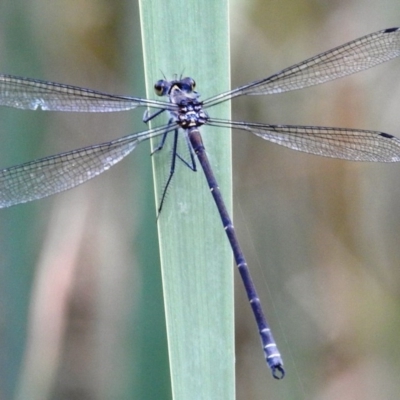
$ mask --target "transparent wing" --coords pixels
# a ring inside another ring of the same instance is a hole
[[[308,59],[302,62],[287,68],[267,78],[245,85],[233,90],[213,97],[205,101],[204,105],[211,106],[227,99],[241,95],[256,95],[278,93],[303,88],[333,80],[348,75],[370,68],[400,55],[400,28],[390,28],[367,35],[330,50]]]
[[[366,130],[309,126],[273,125],[216,120],[212,119],[209,124],[216,126],[227,127],[249,131],[262,138],[271,142],[287,147],[291,149],[313,154],[329,157],[357,161],[384,162],[396,162],[400,161],[400,139],[392,135],[382,132]]]
[[[37,110],[36,109],[59,111],[92,112],[110,112],[134,109],[138,106],[148,106],[160,108],[171,108],[170,104],[165,102],[148,100],[132,97],[114,95],[75,86],[7,75],[0,75],[0,105],[23,109]]]
[[[13,205],[39,199],[63,191],[70,189],[87,181],[102,173],[127,156],[141,141],[163,134],[166,130],[166,126],[140,133],[128,135],[119,139],[47,157],[12,167],[0,170],[0,208],[8,207]]]

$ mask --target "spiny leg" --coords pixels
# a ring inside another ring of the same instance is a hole
[[[171,163],[169,175],[162,194],[159,207],[158,210],[158,215],[160,214],[162,209],[168,188],[170,184],[175,171],[176,160],[177,156],[177,152],[178,134],[179,134],[178,129],[174,129],[174,136],[172,152]],[[161,143],[153,152],[152,154],[153,154],[157,151],[161,150],[165,142],[167,134],[169,133],[167,130],[166,132],[163,136]]]

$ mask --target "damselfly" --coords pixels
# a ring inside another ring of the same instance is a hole
[[[255,95],[279,93],[303,88],[322,83],[370,68],[400,55],[400,28],[391,28],[370,34],[301,62],[266,78],[251,83],[201,101],[195,89],[195,81],[191,78],[158,81],[155,85],[156,94],[166,97],[168,101],[160,101],[109,94],[74,86],[0,74],[0,105],[24,109],[81,112],[113,112],[133,109],[140,106],[158,109],[153,115],[145,114],[145,123],[167,110],[170,121],[164,126],[125,136],[119,139],[55,155],[1,170],[0,175],[0,207],[6,207],[45,197],[77,186],[107,170],[125,157],[141,142],[158,136],[162,137],[156,151],[161,150],[169,132],[174,135],[171,169],[165,191],[173,176],[176,160],[182,160],[191,170],[196,171],[195,154],[200,162],[226,231],[258,328],[266,360],[274,377],[279,379],[284,377],[283,362],[264,314],[244,256],[205,151],[200,133],[200,127],[205,124],[217,127],[226,127],[248,131],[266,140],[300,151],[330,157],[357,161],[394,162],[400,161],[400,139],[386,133],[368,130],[311,126],[281,125],[241,122],[213,118],[204,110],[241,95]],[[184,133],[191,157],[189,162],[183,159],[177,151],[177,138],[180,131]],[[164,202],[165,190],[160,203],[159,212]]]

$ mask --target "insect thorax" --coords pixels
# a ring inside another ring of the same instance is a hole
[[[208,119],[208,114],[204,111],[202,107],[202,103],[193,101],[189,101],[191,102],[187,102],[179,104],[179,109],[175,116],[176,120],[180,127],[186,129],[192,127],[198,127],[206,123]]]

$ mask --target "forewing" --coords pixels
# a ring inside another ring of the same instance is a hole
[[[9,75],[0,75],[0,105],[23,109],[29,109],[34,110],[39,109],[57,111],[92,112],[111,112],[128,110],[133,109],[140,105],[164,108],[168,103],[164,102],[147,100],[133,97],[121,96],[114,95],[75,86],[26,78],[17,77]]]

